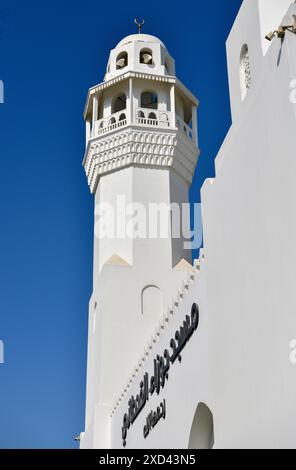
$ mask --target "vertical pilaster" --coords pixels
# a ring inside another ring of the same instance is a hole
[[[170,100],[171,118],[171,125],[172,127],[176,127],[176,119],[175,115],[176,113],[175,104],[175,86],[174,83],[171,87],[170,92]]]
[[[91,135],[91,119],[89,116],[87,117],[86,118],[85,124],[86,128],[86,145],[87,145]]]
[[[133,102],[133,81],[131,77],[129,79],[129,123],[132,124],[134,120]]]
[[[98,95],[95,94],[93,97],[93,101],[92,118],[92,136],[96,135],[95,134],[95,124],[98,118]]]

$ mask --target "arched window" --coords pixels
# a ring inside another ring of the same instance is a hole
[[[243,44],[241,51],[240,60],[240,77],[241,93],[242,101],[246,96],[248,91],[251,85],[251,72],[250,67],[249,52],[247,44]]]
[[[116,97],[114,99],[112,105],[112,114],[115,113],[119,112],[125,109],[126,109],[126,96],[123,92]]]
[[[154,112],[150,112],[148,116],[149,119],[153,119],[156,120],[157,118],[156,114]]]
[[[153,109],[157,109],[158,105],[158,99],[157,95],[154,92],[148,91],[141,93],[141,107],[144,108]]]
[[[120,121],[122,121],[126,119],[126,116],[123,112],[121,115],[120,113],[119,120]]]
[[[212,449],[214,442],[214,432],[213,417],[212,413],[208,407],[204,403],[200,402],[197,407],[194,417],[190,433],[188,449]]]
[[[124,51],[119,54],[116,59],[116,70],[122,69],[128,65],[128,56],[127,52]]]
[[[153,58],[152,51],[149,49],[145,48],[140,51],[140,63],[150,65],[154,64],[153,63]]]

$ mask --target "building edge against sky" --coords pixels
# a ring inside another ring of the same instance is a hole
[[[95,205],[110,204],[115,208],[118,195],[126,200],[126,204],[139,203],[148,210],[151,203],[188,203],[188,193],[199,152],[198,148],[196,116],[198,101],[174,75],[175,70],[174,61],[161,41],[153,36],[145,34],[134,34],[125,38],[111,51],[104,82],[90,90],[85,110],[87,129],[87,139],[84,163],[91,191],[95,194]],[[108,445],[106,426],[119,390],[124,384],[136,360],[142,352],[143,346],[153,334],[163,314],[163,310],[179,287],[191,265],[191,251],[184,249],[183,239],[161,238],[131,239],[127,236],[101,239],[95,236],[94,253],[94,276],[93,293],[90,305],[90,325],[88,359],[87,399],[86,420],[91,438]]]
[[[296,255],[295,238],[296,233],[295,142],[296,108],[291,96],[291,84],[296,77],[296,35],[287,32],[283,41],[277,38],[269,44],[264,38],[269,31],[277,28],[285,15],[285,24],[291,24],[296,5],[286,0],[244,0],[227,41],[227,53],[231,106],[233,123],[216,159],[216,177],[205,181],[202,190],[204,248],[193,266],[181,239],[130,240],[126,239],[94,240],[94,283],[89,312],[87,391],[85,432],[80,434],[81,448],[175,448],[296,447],[296,413],[294,403],[296,372],[289,360],[289,345],[296,333],[296,295],[293,284]],[[104,82],[90,89],[85,110],[87,138],[84,166],[95,203],[107,202],[114,206],[117,194],[124,194],[128,202],[139,202],[146,206],[152,202],[188,202],[188,191],[199,155],[196,112],[198,101],[175,76],[174,61],[161,41],[154,37],[140,34],[125,37],[111,53]]]

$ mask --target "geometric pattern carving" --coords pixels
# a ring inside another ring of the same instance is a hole
[[[137,130],[132,126],[128,126],[123,129],[105,137],[99,137],[90,141],[88,145],[83,163],[91,193],[95,192],[100,176],[123,168],[131,165],[140,166],[164,167],[171,168],[190,184],[193,176],[199,153],[199,151],[188,137],[180,131],[173,130],[163,131]]]

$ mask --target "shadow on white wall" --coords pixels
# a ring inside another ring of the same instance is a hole
[[[193,420],[190,435],[188,449],[212,449],[214,444],[214,434],[213,417],[212,413],[208,407],[204,403],[200,402],[197,407]]]

